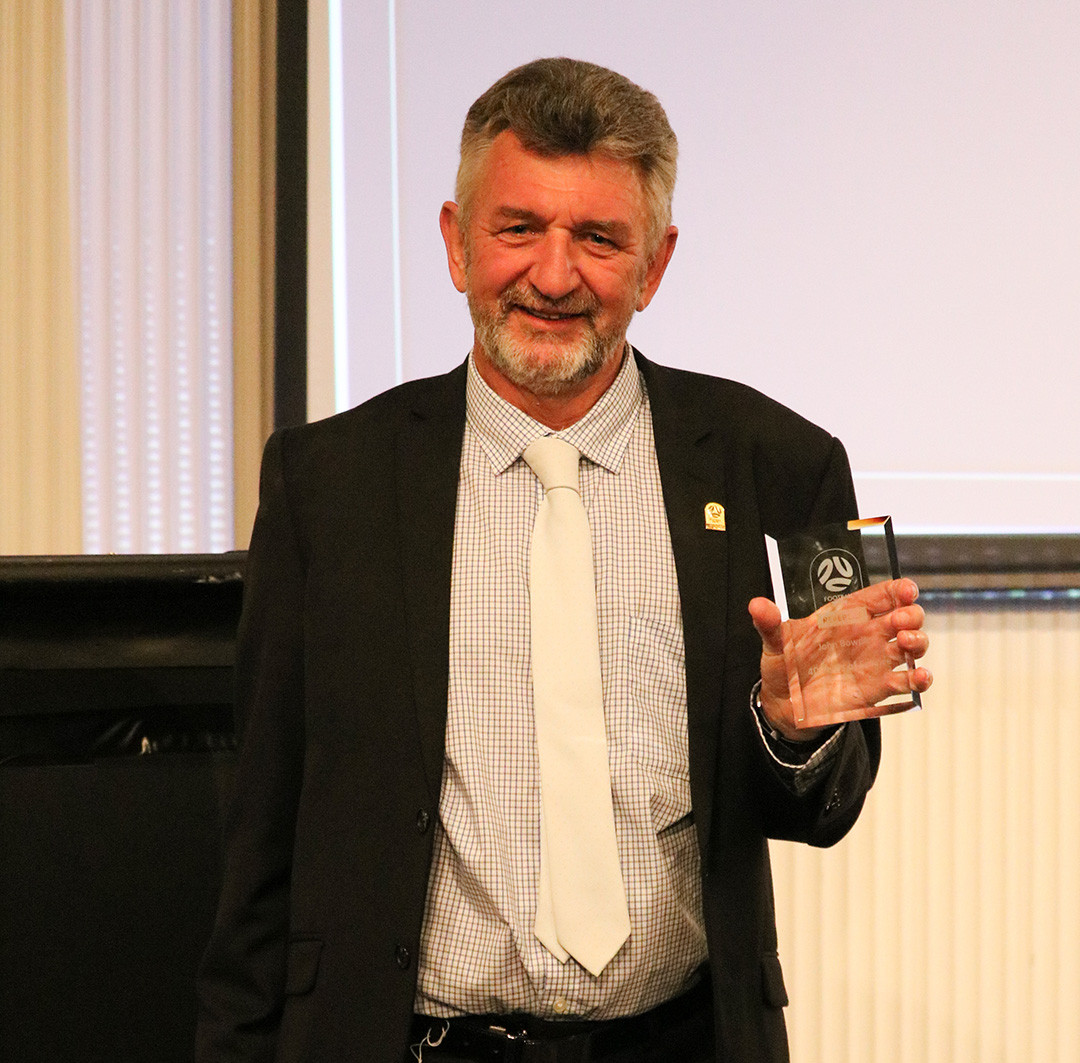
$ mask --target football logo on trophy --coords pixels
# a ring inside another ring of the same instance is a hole
[[[860,562],[856,554],[844,549],[835,547],[820,552],[813,558],[810,568],[815,609],[841,596],[860,589],[864,584]]]

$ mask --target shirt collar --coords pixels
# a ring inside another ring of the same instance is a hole
[[[471,351],[468,360],[466,400],[467,420],[496,474],[502,473],[516,461],[529,443],[541,436],[554,434],[575,446],[587,459],[611,472],[618,473],[642,403],[644,385],[628,344],[621,368],[614,381],[595,404],[578,422],[555,433],[495,393],[479,374]]]

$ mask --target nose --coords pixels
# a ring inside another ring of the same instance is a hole
[[[558,300],[573,292],[579,284],[579,276],[574,257],[574,246],[570,234],[557,231],[548,231],[535,247],[535,257],[529,272],[529,279],[535,289],[548,299]]]

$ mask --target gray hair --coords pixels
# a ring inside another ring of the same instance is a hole
[[[496,136],[509,128],[528,150],[549,157],[596,154],[631,163],[641,178],[648,217],[648,245],[650,253],[656,250],[671,221],[671,209],[677,170],[677,140],[658,98],[618,73],[588,62],[566,58],[544,58],[522,65],[507,73],[478,98],[468,110],[462,134],[456,192],[463,227],[467,224],[473,195],[481,172],[481,165]]]

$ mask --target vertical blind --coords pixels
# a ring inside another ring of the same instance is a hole
[[[82,379],[83,546],[84,552],[192,552],[230,550],[234,543],[232,507],[231,270],[231,5],[225,0],[148,0],[135,4],[67,0],[69,87],[77,259],[77,327]]]

